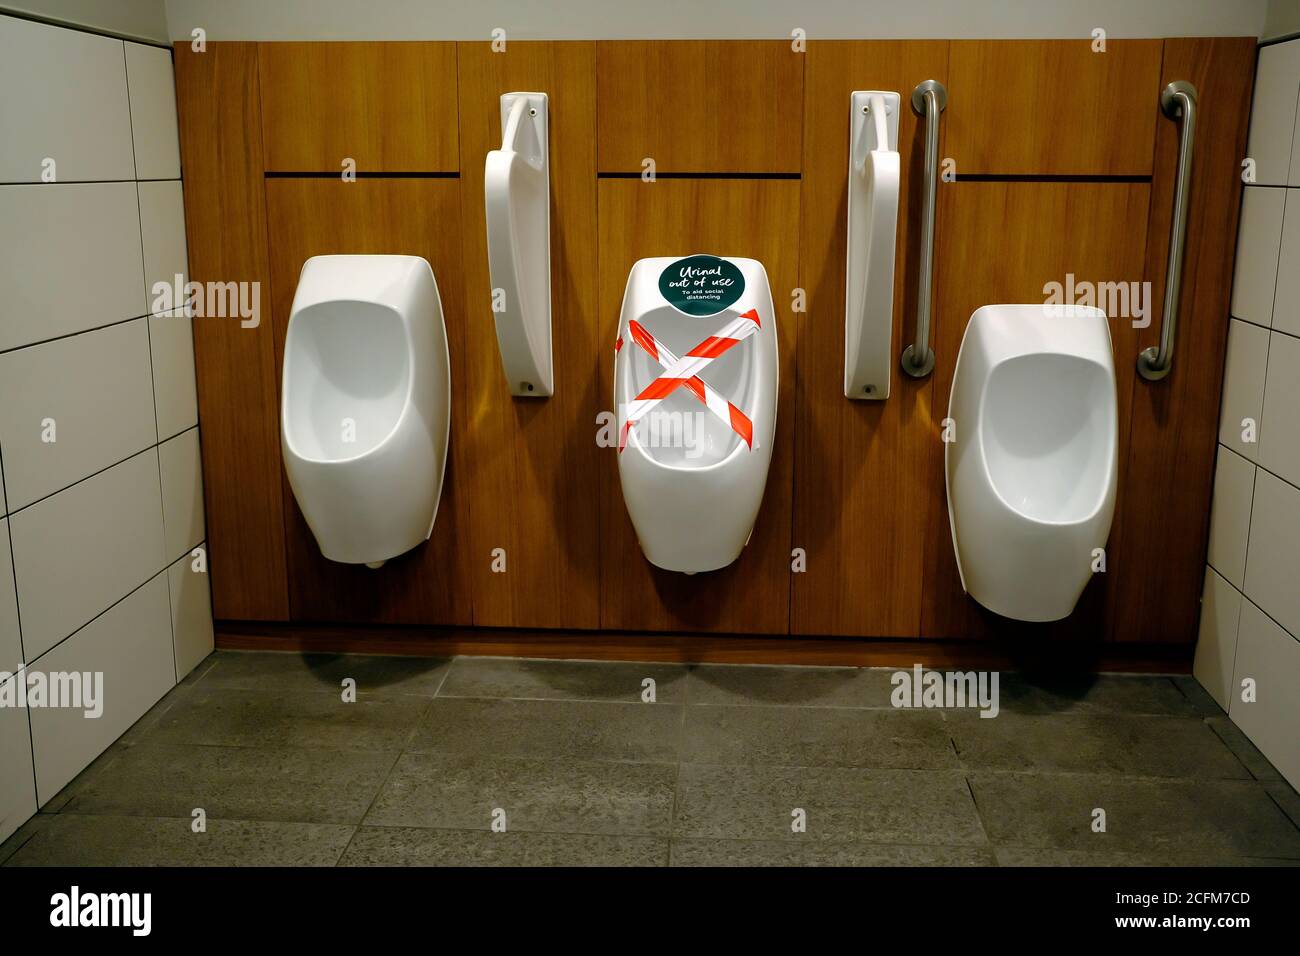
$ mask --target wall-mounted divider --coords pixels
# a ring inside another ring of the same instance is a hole
[[[851,94],[851,107],[848,191],[844,388],[846,397],[856,399],[884,399],[889,396],[892,353],[893,295],[900,179],[898,140],[900,94],[896,92],[856,91]]]
[[[512,395],[542,397],[553,395],[550,265],[548,123],[547,94],[520,92],[501,95],[502,147],[487,154],[485,176],[487,243],[494,319],[503,366]]]

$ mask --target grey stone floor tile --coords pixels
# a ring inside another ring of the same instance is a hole
[[[674,764],[597,762],[571,760],[405,754],[398,761],[365,819],[365,825],[490,830],[497,810],[504,811],[507,832],[533,831],[668,836],[677,768]]]
[[[682,712],[681,705],[663,704],[438,697],[432,702],[406,748],[411,752],[630,761],[671,761],[677,758]]]
[[[65,807],[79,786],[110,764],[129,748],[120,740],[111,745],[39,809],[44,813],[57,813]]]
[[[450,669],[450,659],[347,654],[311,654],[276,652],[220,651],[213,655],[213,663],[202,679],[203,689],[269,691],[287,695],[312,692],[331,694],[338,699],[342,691],[342,680],[355,679],[358,700],[407,695],[434,696]]]
[[[38,813],[23,824],[5,840],[0,843],[0,865],[2,865],[14,855],[24,845],[34,837],[38,830],[52,819],[52,814]]]
[[[737,705],[781,705],[823,707],[890,708],[891,670],[847,667],[800,667],[702,664],[691,667],[688,685],[689,702],[693,704]]]
[[[455,659],[439,692],[439,697],[466,697],[565,700],[590,700],[640,703],[643,699],[643,681],[648,678],[654,681],[656,703],[684,703],[687,667],[675,664],[580,661],[477,657],[461,657]]]
[[[673,828],[674,837],[775,840],[787,839],[795,842],[850,841],[855,840],[894,844],[978,845],[987,843],[965,776],[958,771],[864,770],[840,768],[720,767],[685,764],[680,768]],[[795,808],[804,811],[805,833],[791,830]]]
[[[822,708],[691,705],[687,708],[682,757],[683,762],[723,765],[751,765],[917,769],[951,769],[959,766],[940,712]]]
[[[115,759],[75,782],[64,812],[151,816],[190,816],[194,808],[201,808],[212,818],[273,821],[359,824],[396,760],[397,754],[353,752],[142,744],[119,752]]]
[[[1205,722],[1246,768],[1255,779],[1269,781],[1281,779],[1281,775],[1271,763],[1227,716],[1208,717]]]
[[[1110,773],[1150,776],[1232,778],[1249,777],[1244,766],[1200,718],[1118,715],[1024,715],[1003,712],[993,719],[970,714],[951,715],[947,725],[964,766],[974,769]]]
[[[224,654],[237,652],[218,651],[214,650],[200,662],[178,683],[177,687],[186,687],[199,682],[220,658]]]
[[[1025,714],[1133,714],[1183,716],[1202,716],[1202,710],[1184,694],[1169,676],[1153,675],[1063,674],[1034,674],[1003,672],[999,676],[999,701],[1002,712]]]
[[[193,685],[183,683],[174,687],[158,701],[119,738],[113,746],[130,746],[145,738],[171,709],[187,698],[192,691]]]
[[[345,702],[339,695],[207,688],[201,682],[169,709],[141,739],[154,743],[255,747],[278,747],[400,752],[431,701],[430,697],[406,696]]]
[[[858,843],[824,843],[784,841],[683,839],[673,838],[671,849],[671,866],[727,866],[819,866],[852,867],[989,866],[994,864],[993,852],[987,847],[914,846]]]
[[[1197,713],[1203,716],[1222,716],[1224,712],[1212,695],[1206,690],[1193,675],[1175,675],[1170,678],[1195,709]]]
[[[331,866],[338,861],[354,831],[352,826],[219,820],[208,820],[206,833],[193,833],[190,818],[121,817],[64,813],[52,817],[3,865],[10,866]]]
[[[1300,829],[1300,794],[1285,780],[1265,782],[1265,789],[1296,827]]]
[[[1174,850],[1163,852],[1139,852],[1070,850],[1043,848],[999,847],[995,850],[998,865],[1012,867],[1195,867],[1218,866],[1300,866],[1300,860],[1285,860],[1240,856],[1221,851],[1182,852]]]
[[[1291,859],[1300,858],[1300,834],[1256,781],[1143,779],[1085,774],[976,773],[968,775],[986,832],[995,845],[1114,852],[1220,852],[1236,855]],[[1106,812],[1106,832],[1093,833],[1092,826],[1096,807]]]
[[[340,864],[346,866],[550,866],[637,867],[664,866],[668,857],[668,842],[665,838],[582,834],[510,832],[502,833],[468,830],[374,827],[366,826],[358,829]]]

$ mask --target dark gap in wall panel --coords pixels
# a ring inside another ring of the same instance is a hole
[[[444,171],[400,171],[371,172],[359,171],[354,174],[359,179],[460,179],[460,173]],[[266,171],[264,175],[267,179],[284,178],[308,178],[337,179],[341,177],[341,171]]]
[[[955,182],[1005,182],[1009,183],[1024,182],[1067,183],[1150,183],[1152,179],[1151,175],[1129,174],[1104,175],[1070,174],[998,174],[991,173],[973,174],[959,174],[955,178]]]
[[[795,172],[656,172],[655,179],[703,179],[726,180],[800,180],[802,174]],[[637,179],[642,178],[643,172],[621,172],[604,171],[596,173],[598,179]]]

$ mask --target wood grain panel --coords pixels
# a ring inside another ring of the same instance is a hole
[[[1180,124],[1162,117],[1158,124],[1146,272],[1153,285],[1153,320],[1131,352],[1118,356],[1119,374],[1133,379],[1132,443],[1121,467],[1126,492],[1116,513],[1112,568],[1116,592],[1112,608],[1111,639],[1121,641],[1195,642],[1204,569],[1241,187],[1241,160],[1245,154],[1256,47],[1251,38],[1173,39],[1166,41],[1161,87],[1176,79],[1191,80],[1199,97],[1186,253],[1173,370],[1161,383],[1145,382],[1135,372],[1136,351],[1159,341]]]
[[[272,42],[259,44],[259,52],[267,171],[340,172],[344,158],[353,158],[360,172],[455,171],[459,168],[457,135],[456,44],[447,42]]]
[[[1072,40],[983,40],[955,41],[951,44],[949,99],[943,122],[948,126],[946,155],[955,159],[958,174],[1101,175],[1150,175],[1161,57],[1160,40],[1110,40],[1104,53],[1093,53],[1090,39]]]
[[[814,41],[806,54],[805,127],[800,276],[808,297],[808,312],[799,329],[794,521],[793,545],[807,550],[807,570],[792,577],[792,629],[793,633],[915,637],[919,631],[923,588],[923,520],[934,492],[916,479],[925,470],[933,440],[930,401],[932,379],[913,379],[898,369],[897,358],[915,328],[920,209],[920,167],[924,151],[924,132],[915,113],[905,104],[900,116],[901,207],[899,213],[895,284],[891,394],[885,401],[849,401],[843,394],[844,332],[849,98],[854,89],[897,90],[906,98],[917,83],[929,78],[946,80],[947,42]]]
[[[594,440],[596,414],[608,404],[599,391],[599,365],[609,356],[599,345],[596,299],[595,50],[591,42],[510,42],[505,53],[493,53],[485,43],[462,43],[459,50],[460,136],[465,159],[460,188],[467,314],[465,363],[469,427],[465,436],[466,487],[471,487],[468,571],[474,587],[475,623],[485,625],[594,628],[599,625],[598,450]],[[512,398],[502,370],[491,308],[484,211],[484,161],[488,150],[500,147],[499,96],[521,90],[546,92],[550,98],[552,314],[555,394],[547,399]],[[506,549],[506,573],[493,573],[489,559],[494,548]]]
[[[1144,272],[1150,186],[1146,183],[960,182],[940,186],[941,217],[937,240],[934,397],[935,419],[942,421],[947,411],[957,356],[970,314],[986,303],[1044,303],[1046,283],[1089,282],[1141,282]],[[1105,590],[1114,586],[1113,567],[1095,577],[1070,619],[1054,625],[1026,625],[993,615],[963,593],[954,555],[946,503],[943,447],[936,428],[925,478],[932,502],[926,520],[925,592],[921,636],[960,638],[1024,634],[1098,637],[1104,625]],[[1133,383],[1126,371],[1136,354],[1137,336],[1131,319],[1112,315],[1110,324],[1117,372],[1120,462],[1125,458]],[[1130,478],[1122,466],[1119,477],[1121,499]]]
[[[602,41],[597,43],[598,121],[598,160],[601,171],[641,173],[643,158],[653,158],[658,172],[798,172],[801,153],[804,54],[793,52],[789,41],[699,41]]]
[[[190,276],[194,282],[258,282],[262,319],[256,328],[242,328],[239,319],[197,318],[193,326],[199,416],[201,421],[205,506],[214,616],[220,619],[283,620],[289,618],[279,431],[274,331],[269,312],[271,297],[263,184],[257,46],[249,43],[213,43],[199,55],[184,42],[174,48]]]
[[[779,633],[789,630],[789,608],[794,416],[794,376],[797,315],[791,312],[791,291],[798,285],[799,183],[794,181],[728,180],[661,180],[655,183],[609,178],[599,183],[600,331],[609,351],[600,363],[602,399],[613,409],[613,347],[627,274],[638,258],[706,253],[759,259],[767,269],[777,316],[780,380],[775,443],[765,492],[751,540],[735,563],[719,571],[691,576],[658,570],[645,561],[623,501],[614,448],[605,448],[601,477],[601,627],[640,630],[689,630]]]
[[[307,257],[326,254],[403,254],[424,256],[433,267],[444,312],[451,361],[452,403],[451,450],[441,499],[431,539],[378,570],[332,562],[322,556],[285,479],[282,491],[286,514],[291,606],[294,620],[468,624],[472,618],[466,527],[469,490],[464,484],[465,398],[465,317],[461,265],[459,183],[449,179],[363,179],[348,184],[335,179],[278,178],[265,183],[270,222],[271,271],[274,289],[273,308],[278,370],[282,365],[284,336],[300,270]]]

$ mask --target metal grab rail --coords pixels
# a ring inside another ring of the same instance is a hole
[[[929,344],[932,309],[932,285],[934,234],[938,170],[939,113],[946,108],[946,88],[938,80],[925,80],[914,89],[911,98],[913,109],[925,117],[926,131],[923,194],[922,224],[917,309],[916,344],[907,346],[900,358],[903,371],[914,377],[924,377],[934,369],[935,355]]]
[[[1171,369],[1175,341],[1187,226],[1188,198],[1191,180],[1197,99],[1197,91],[1190,82],[1180,80],[1170,83],[1161,93],[1161,109],[1169,119],[1183,118],[1171,226],[1171,235],[1167,266],[1160,340],[1159,346],[1148,347],[1139,354],[1137,363],[1139,374],[1148,381],[1159,381],[1168,375]]]

